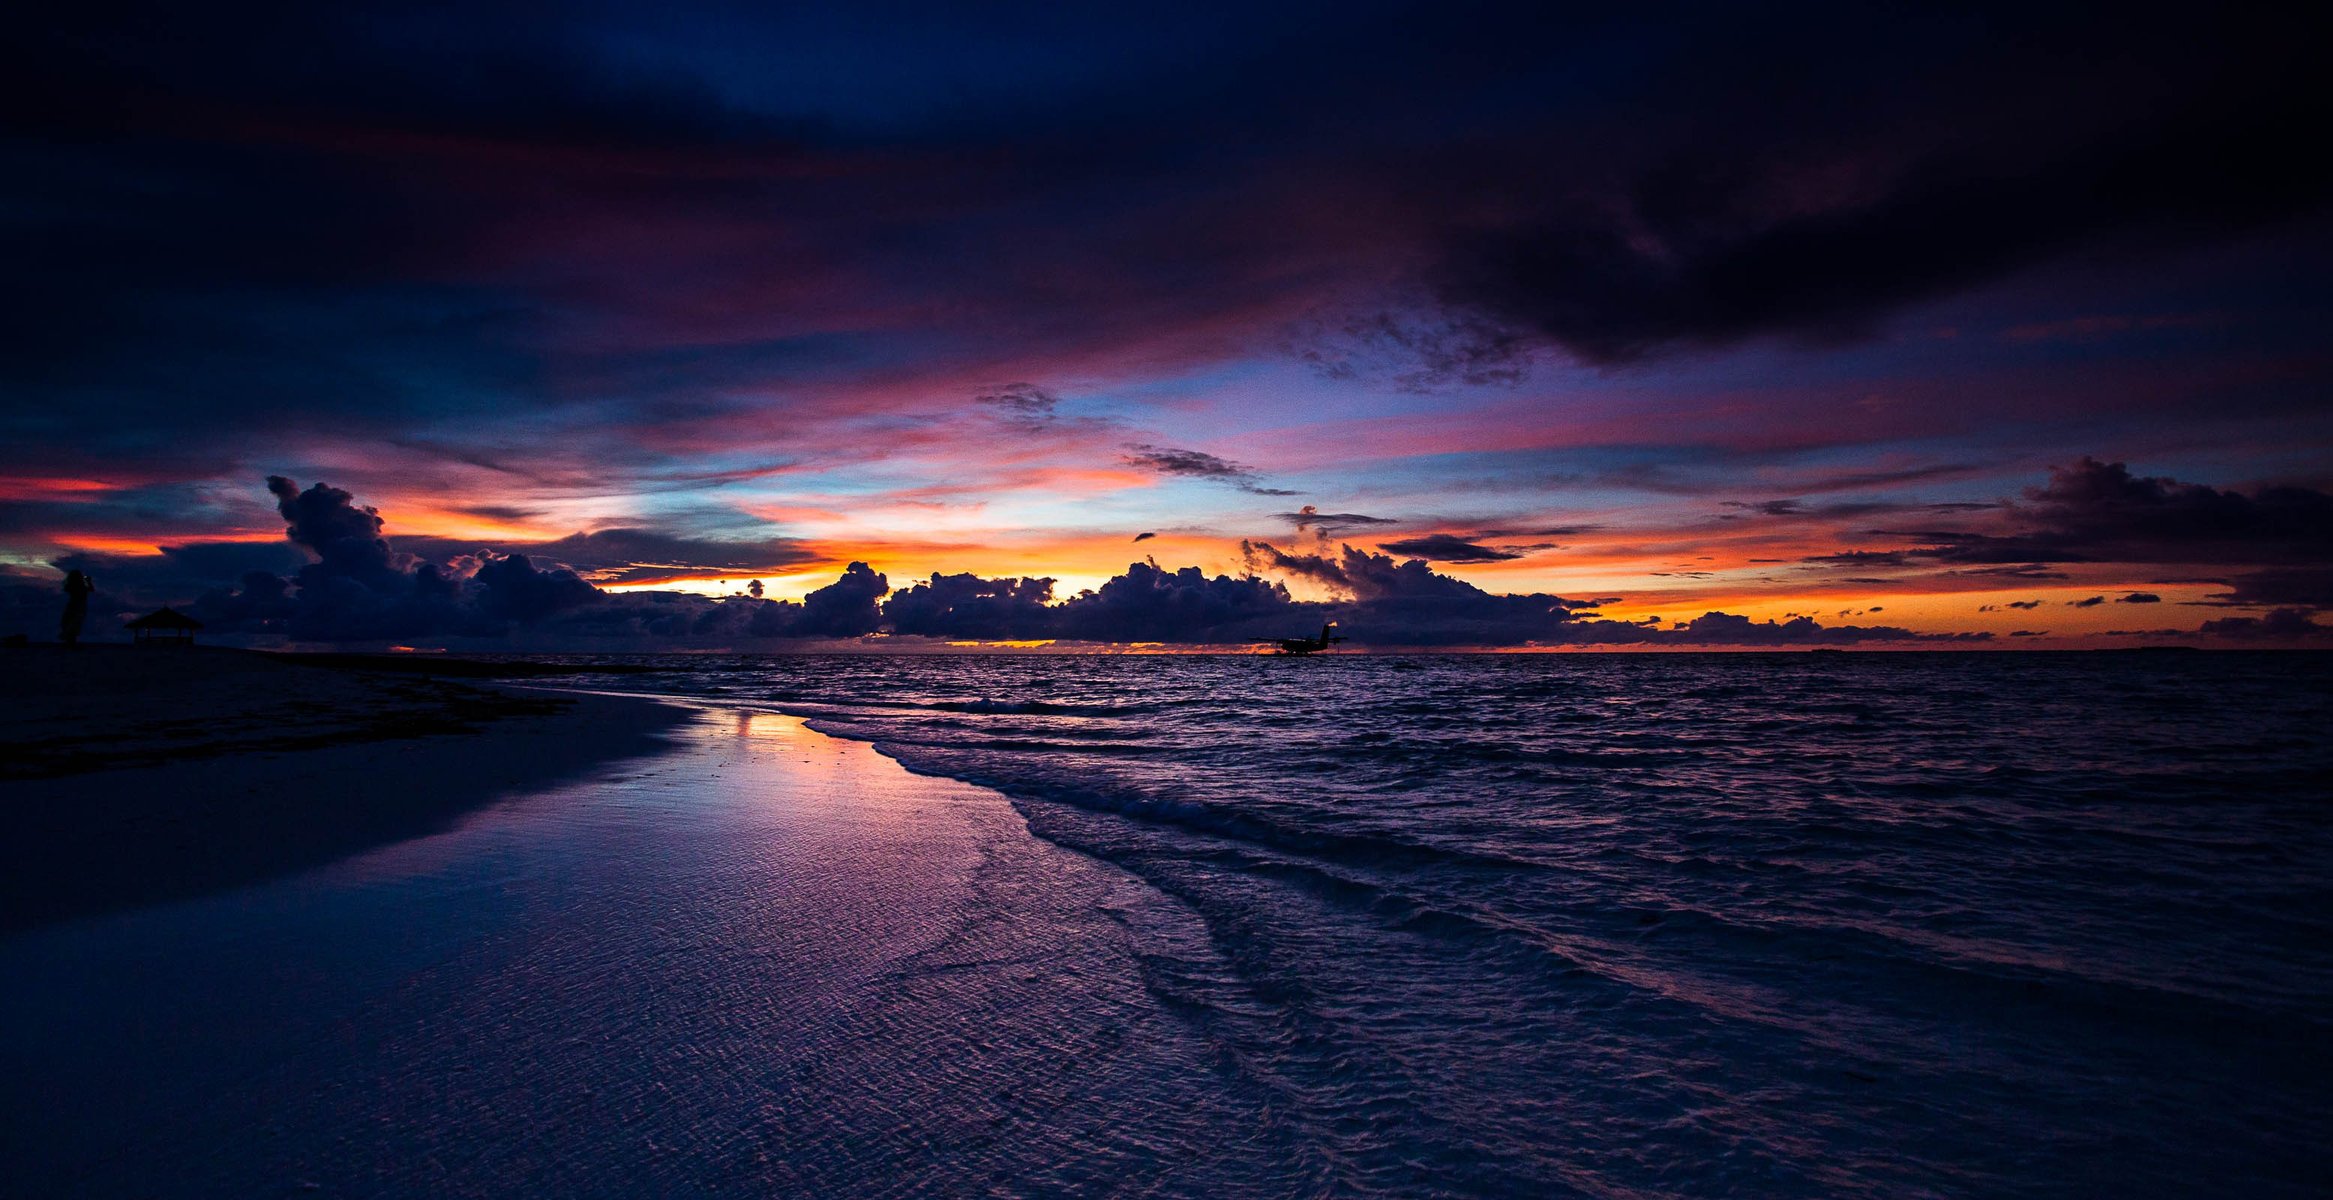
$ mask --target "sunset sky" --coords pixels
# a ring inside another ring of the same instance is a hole
[[[861,561],[897,589],[936,573],[1052,578],[1054,602],[1124,576],[1132,562],[1284,584],[1289,616],[1337,613],[1362,643],[1599,644],[1717,614],[2029,645],[2324,642],[2333,601],[2333,167],[2316,143],[2330,113],[2315,40],[2266,17],[2084,6],[1417,6],[1348,4],[1119,6],[109,5],[46,13],[6,46],[8,299],[0,422],[0,558],[9,619],[42,636],[63,567],[87,569],[118,609],[201,602],[224,629],[375,640],[516,637],[547,615],[669,589],[799,601]],[[456,594],[509,553],[597,586],[458,626],[406,603],[433,563]],[[296,496],[321,482],[378,511],[390,558],[340,571],[321,540],[285,537]],[[1240,622],[1086,628],[1095,640],[1237,640],[1282,614],[1242,608]],[[1438,595],[1478,610],[1509,593],[1539,596],[1556,633],[1489,615],[1435,637]],[[317,616],[329,575],[395,607],[404,621],[337,627]],[[288,582],[278,608],[234,606],[256,572]]]

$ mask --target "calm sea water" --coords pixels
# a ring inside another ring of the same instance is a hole
[[[1810,1195],[2323,1194],[2333,1083],[2333,663],[2301,655],[1933,655],[1218,658],[841,658],[686,660],[659,687],[783,706],[909,765],[1002,790],[1039,836],[1123,870],[1200,920],[1206,941],[1145,952],[1143,983],[1222,1052],[1239,1086],[1294,1124],[1324,1187],[1399,1192]]]
[[[0,1193],[115,1195],[2069,1196],[2324,1195],[2333,1071],[2333,663],[2301,654],[1487,657],[670,657],[621,685],[708,702],[673,753],[501,805],[448,833],[242,892],[0,940]]]

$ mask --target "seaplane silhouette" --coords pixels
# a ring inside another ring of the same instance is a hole
[[[1319,636],[1281,639],[1265,639],[1261,644],[1273,646],[1275,655],[1304,656],[1324,652],[1334,644],[1348,639],[1333,634],[1337,624],[1332,621],[1324,624]]]

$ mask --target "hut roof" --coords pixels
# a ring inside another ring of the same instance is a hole
[[[128,622],[126,627],[133,630],[194,630],[202,628],[201,623],[166,606],[155,612]]]

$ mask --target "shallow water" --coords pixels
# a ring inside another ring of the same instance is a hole
[[[262,1194],[317,1182],[329,1194],[935,1194],[1816,1196],[2321,1195],[2333,1049],[2333,682],[2310,655],[1829,655],[1338,658],[679,658],[627,683],[751,710],[709,718],[675,757],[498,808],[456,830],[271,887],[0,942],[0,1046],[11,1078],[12,1157],[118,1195],[171,1171],[179,1194]],[[919,786],[858,744],[808,735],[779,708],[938,776]],[[854,928],[819,918],[873,895]]]
[[[691,660],[663,686],[779,703],[913,766],[1005,790],[1041,836],[1127,871],[1204,922],[1205,946],[1147,949],[1144,980],[1159,1000],[1236,1058],[1243,1083],[1290,1116],[1343,1192],[1852,1195],[2201,1194],[2311,1194],[2328,1182],[2321,1142],[2333,1109],[2333,684],[2319,655],[1971,655]]]

